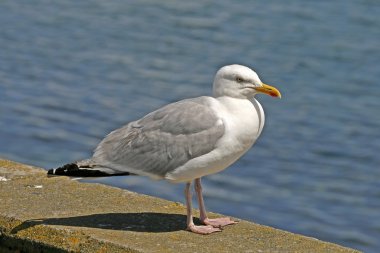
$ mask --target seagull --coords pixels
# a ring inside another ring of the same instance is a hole
[[[266,94],[274,97],[281,98],[281,94],[278,89],[262,82],[255,71],[245,66],[235,64],[222,67],[216,73],[213,84],[213,96],[204,96],[187,99],[172,103],[150,113],[143,117],[109,133],[97,146],[91,158],[67,164],[61,167],[49,170],[47,175],[60,175],[81,177],[138,175],[147,176],[154,179],[164,179],[174,183],[185,183],[185,194],[187,210],[187,230],[199,234],[209,234],[221,231],[224,226],[231,225],[237,222],[228,217],[210,219],[207,215],[202,192],[201,177],[223,171],[232,164],[251,148],[260,135],[264,126],[265,118],[262,106],[254,97],[258,94]],[[193,221],[192,208],[192,196],[191,187],[193,180],[200,211],[200,220],[203,225],[195,225]]]

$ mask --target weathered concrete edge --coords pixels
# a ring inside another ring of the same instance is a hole
[[[133,248],[133,249],[110,242],[96,239],[85,233],[76,231],[72,231],[68,229],[62,229],[42,224],[27,229],[27,233],[17,233],[11,232],[16,228],[25,223],[25,220],[21,220],[17,218],[9,216],[5,216],[0,213],[0,250],[9,248],[11,253],[15,250],[23,250],[29,252],[78,252],[80,249],[80,252],[146,252],[146,251]],[[12,176],[17,177],[26,175],[40,177],[46,175],[46,171],[42,169],[5,160],[0,160],[0,168],[4,167],[17,169],[17,172]],[[331,243],[319,241],[327,252],[335,252],[331,250],[339,248],[345,252],[359,252],[352,249],[347,248]],[[0,176],[4,176],[4,171],[0,171]],[[308,240],[306,236],[304,240]],[[285,231],[282,232],[291,234]]]
[[[39,252],[48,253],[84,252],[104,252],[127,253],[139,253],[142,252],[124,247],[108,242],[97,240],[81,233],[53,228],[45,225],[40,225],[35,227],[33,233],[36,236],[22,236],[12,233],[12,230],[23,223],[23,221],[10,217],[7,217],[0,215],[0,252],[4,253],[7,252],[18,252],[41,253]],[[52,238],[52,235],[62,241],[67,241],[69,245],[65,245],[42,239],[45,238]]]
[[[42,224],[34,227],[32,232],[27,235],[20,236],[12,231],[26,221],[13,217],[5,216],[0,213],[0,253],[15,252],[46,253],[83,252],[104,252],[127,253],[139,253],[143,252],[122,246],[109,242],[95,239],[86,234],[65,229],[57,229],[57,228]],[[1,168],[8,168],[12,167],[18,170],[4,178],[4,171],[0,171],[0,180],[5,180],[27,175],[46,175],[46,171],[44,169],[29,165],[27,165],[0,158]],[[59,238],[59,242],[55,241],[51,241],[51,238]],[[65,241],[68,243],[61,243]]]

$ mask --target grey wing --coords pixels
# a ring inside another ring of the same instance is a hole
[[[104,166],[111,168],[117,172],[128,172],[160,178],[164,177],[166,173],[170,172],[192,159],[210,152],[213,150],[217,142],[224,134],[224,126],[222,120],[220,120],[208,105],[209,98],[205,97],[184,100],[168,105],[147,115],[143,118],[137,121],[132,122],[125,126],[110,133],[98,146],[95,151],[92,161],[99,166]]]

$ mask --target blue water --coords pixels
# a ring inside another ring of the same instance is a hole
[[[182,99],[211,93],[211,83],[216,70],[225,64],[238,63],[253,67],[260,75],[262,80],[279,88],[284,96],[281,100],[263,96],[258,97],[267,114],[266,127],[258,142],[242,159],[222,173],[204,178],[206,204],[209,210],[230,215],[370,252],[377,252],[380,247],[380,82],[379,62],[380,56],[380,2],[375,0],[317,1],[292,0],[288,1],[261,0],[255,1],[201,1],[195,2],[146,0],[142,1],[59,1],[37,0],[11,1],[0,1],[0,156],[47,168],[55,167],[70,161],[88,157],[99,141],[110,131],[167,103]],[[183,202],[183,185],[174,185],[164,182],[153,182],[143,177],[102,179],[98,181],[135,191]]]

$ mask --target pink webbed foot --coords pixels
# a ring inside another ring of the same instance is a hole
[[[210,234],[216,232],[221,232],[222,230],[221,228],[210,226],[212,225],[201,226],[197,226],[193,224],[191,225],[189,225],[187,229],[192,232],[199,234],[201,234],[205,235]]]
[[[224,218],[219,218],[211,219],[207,218],[202,221],[205,225],[207,225],[211,226],[215,228],[220,228],[228,225],[232,225],[237,223],[239,222],[231,220],[229,217],[222,217]]]

